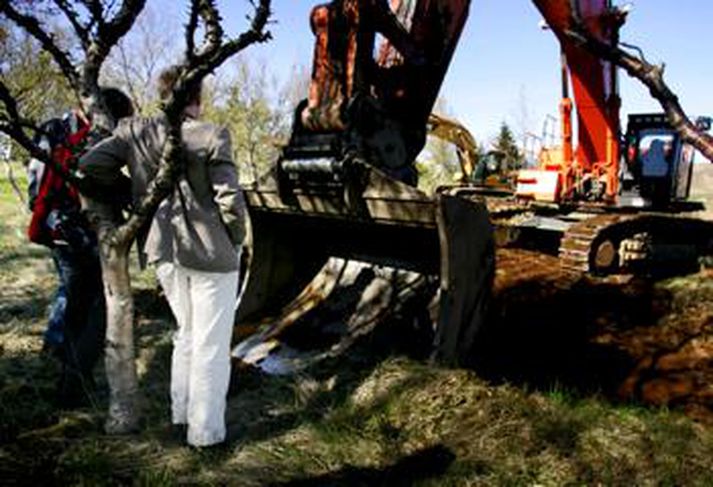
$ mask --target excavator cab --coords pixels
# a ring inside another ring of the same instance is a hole
[[[626,159],[626,170],[623,176],[623,196],[633,193],[641,197],[642,204],[662,209],[685,201],[689,197],[693,167],[693,159],[694,151],[691,145],[683,143],[677,132],[672,128],[665,115],[666,114],[635,114],[629,115],[627,130],[625,137],[624,152]]]
[[[313,9],[310,22],[315,36],[314,64],[308,97],[296,109],[291,138],[271,172],[245,190],[252,230],[251,258],[236,318],[238,328],[249,329],[257,324],[269,329],[264,336],[273,336],[321,300],[329,299],[329,293],[316,295],[314,290],[334,289],[334,275],[348,271],[348,264],[335,273],[326,266],[334,257],[368,265],[398,268],[440,278],[433,358],[451,363],[464,361],[482,323],[494,272],[494,245],[487,211],[483,203],[447,189],[433,197],[415,189],[414,159],[424,145],[427,121],[468,13],[469,0],[336,0]]]

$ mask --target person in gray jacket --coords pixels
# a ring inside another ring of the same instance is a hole
[[[178,325],[174,340],[171,376],[172,424],[187,425],[187,441],[189,445],[202,447],[222,443],[226,439],[225,410],[230,371],[230,346],[239,277],[239,250],[244,239],[246,213],[244,199],[238,184],[237,168],[232,160],[230,136],[227,129],[196,120],[200,114],[201,84],[192,87],[182,129],[184,168],[172,193],[160,205],[146,234],[139,238],[140,250],[148,262],[156,266],[157,275]],[[155,118],[133,118],[122,121],[111,136],[96,146],[81,159],[80,168],[91,183],[108,188],[120,180],[122,167],[128,164],[133,198],[137,200],[146,194],[148,185],[156,174],[167,131],[167,122],[160,116]],[[173,66],[160,75],[159,94],[164,99],[169,96],[178,75],[178,69]]]

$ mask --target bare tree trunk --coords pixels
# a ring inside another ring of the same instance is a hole
[[[105,359],[106,372],[110,390],[109,414],[105,426],[106,433],[121,434],[135,431],[138,427],[139,412],[138,407],[138,383],[135,362],[135,352],[133,332],[134,307],[129,272],[129,256],[130,244],[113,244],[103,242],[100,247],[107,316]]]

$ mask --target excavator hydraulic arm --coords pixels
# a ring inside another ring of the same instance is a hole
[[[301,306],[295,298],[309,293],[310,284],[331,256],[414,271],[440,279],[433,357],[446,362],[466,362],[469,350],[483,324],[494,270],[494,245],[487,211],[481,202],[462,196],[458,189],[430,196],[414,188],[414,159],[425,143],[426,125],[468,13],[469,0],[336,0],[313,9],[310,22],[316,39],[312,77],[308,97],[296,109],[291,138],[271,172],[246,191],[252,229],[252,258],[237,315],[238,325],[265,321],[267,315],[271,324],[292,322]]]
[[[578,131],[576,151],[573,158],[566,154],[562,174],[562,197],[567,200],[572,194],[574,181],[586,174],[606,181],[607,196],[613,200],[618,191],[619,165],[619,141],[620,125],[619,118],[620,100],[618,95],[616,66],[600,59],[577,43],[571,33],[584,29],[604,43],[618,45],[618,33],[626,15],[611,5],[611,0],[532,0],[543,16],[548,26],[555,34],[561,46],[564,59],[563,67],[565,71],[563,92],[568,93],[567,73],[572,85],[576,110]],[[563,97],[563,117],[565,138],[571,131],[571,122],[567,123],[571,104],[566,93]]]

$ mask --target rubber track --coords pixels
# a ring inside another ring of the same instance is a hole
[[[596,273],[602,269],[594,269],[591,265],[595,242],[600,237],[609,238],[615,245],[618,252],[622,239],[630,238],[639,233],[653,233],[655,247],[659,237],[663,237],[665,243],[668,236],[679,238],[678,243],[694,245],[700,248],[710,247],[710,240],[713,233],[713,223],[695,218],[661,213],[640,213],[636,214],[602,214],[582,221],[571,226],[564,234],[560,244],[559,254],[562,267],[566,270]],[[611,235],[603,235],[611,230]]]
[[[562,267],[567,271],[588,272],[595,271],[590,266],[591,256],[594,241],[605,231],[613,225],[618,224],[627,220],[635,220],[639,215],[609,214],[595,216],[582,221],[571,226],[564,234],[560,244],[559,255]]]

